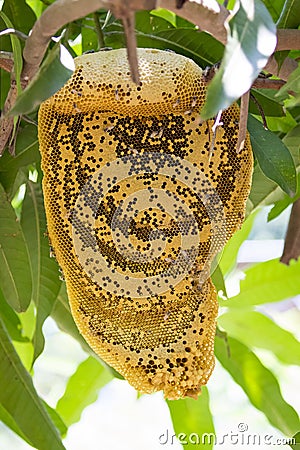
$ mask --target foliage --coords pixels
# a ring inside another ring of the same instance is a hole
[[[60,279],[56,261],[50,257],[41,185],[42,177],[37,137],[37,108],[40,103],[63,85],[71,73],[59,60],[59,47],[67,50],[73,57],[91,49],[98,50],[103,39],[106,46],[117,48],[125,46],[122,23],[107,11],[101,10],[96,14],[76,20],[60,32],[60,44],[51,44],[44,62],[34,80],[25,91],[21,93],[14,109],[15,114],[30,114],[22,118],[16,136],[16,153],[13,158],[7,151],[0,160],[0,382],[0,419],[32,446],[44,450],[64,449],[62,440],[71,424],[80,419],[83,409],[97,398],[99,390],[117,374],[102,365],[83,340],[74,323],[68,306],[65,285]],[[296,411],[283,398],[275,374],[266,367],[256,349],[267,349],[285,365],[300,365],[300,344],[294,335],[281,327],[257,308],[267,302],[278,302],[300,293],[300,261],[284,266],[277,260],[256,264],[245,270],[245,279],[241,282],[239,294],[226,299],[226,281],[236,265],[239,248],[250,233],[257,212],[262,205],[273,205],[269,219],[275,218],[300,196],[300,190],[298,186],[300,127],[297,123],[300,116],[299,104],[300,88],[298,67],[291,75],[287,83],[280,91],[251,89],[265,113],[270,130],[264,130],[261,118],[254,103],[250,103],[249,130],[256,160],[249,206],[249,216],[242,228],[225,247],[214,281],[223,294],[220,298],[221,312],[218,325],[223,329],[216,339],[216,356],[234,380],[244,391],[255,408],[263,412],[272,425],[289,437],[299,434],[300,424]],[[244,1],[229,2],[228,7],[236,3],[235,14],[229,24],[229,39],[226,48],[207,33],[199,31],[194,25],[171,12],[162,9],[151,12],[141,11],[136,13],[136,35],[139,46],[173,50],[191,58],[203,68],[222,60],[221,69],[211,84],[204,116],[211,117],[247,91],[274,49],[276,28],[299,27],[299,0]],[[76,339],[89,354],[69,380],[65,392],[54,409],[45,403],[36,392],[31,377],[32,366],[44,347],[43,324],[50,315],[61,329]],[[209,405],[209,389],[205,388],[199,400],[187,399],[168,403],[175,431],[206,433],[214,432],[214,424]],[[4,0],[0,17],[1,30],[12,27],[27,34],[48,3],[40,0]],[[22,63],[21,52],[24,43],[15,36],[5,36],[0,37],[0,50],[13,52],[15,63],[15,75],[18,86]],[[9,88],[9,76],[1,68],[1,109]],[[288,52],[278,52],[278,60],[282,63]],[[20,343],[26,345],[26,354],[20,352]],[[295,59],[299,57],[298,51],[289,53]],[[24,311],[30,326],[25,326]],[[206,443],[204,448],[212,448],[213,443]]]

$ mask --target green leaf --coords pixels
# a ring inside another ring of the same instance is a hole
[[[265,129],[261,123],[251,115],[248,116],[248,128],[250,135],[252,147],[254,153],[260,166],[265,175],[275,182],[291,197],[295,195],[297,188],[296,168],[292,157],[288,149],[282,141],[273,133]]]
[[[3,407],[0,402],[0,421],[4,423],[4,424],[18,435],[30,445],[32,446],[32,443],[20,429],[17,424],[12,415],[10,415],[4,407]]]
[[[0,289],[0,318],[3,322],[12,340],[22,342],[28,342],[28,337],[23,336],[23,328],[20,319],[13,309],[9,305],[5,300]]]
[[[221,306],[227,306],[231,308],[243,308],[255,305],[259,305],[268,302],[277,302],[300,294],[300,259],[296,262],[292,260],[289,266],[282,263],[277,259],[268,261],[257,264],[245,270],[245,279],[241,281],[239,294],[225,301],[220,301]]]
[[[286,84],[284,84],[278,92],[277,95],[280,98],[285,98],[289,96],[292,91],[294,96],[290,98],[286,104],[287,107],[292,107],[296,106],[300,104],[300,65],[298,65],[298,66],[289,76],[287,80]]]
[[[50,257],[49,242],[45,235],[47,229],[42,190],[40,184],[28,181],[27,187],[22,209],[21,224],[29,252],[32,270],[33,284],[33,291],[32,298],[36,306],[36,329],[33,339],[34,351],[34,361],[44,349],[44,339],[42,331],[42,327],[46,318],[50,315],[52,308],[61,287],[61,282],[59,278],[59,268],[57,263],[54,259]]]
[[[276,24],[278,29],[279,28],[298,28],[298,27],[300,23],[299,17],[300,5],[300,0],[285,0],[284,4],[282,8],[280,16]]]
[[[279,199],[274,202],[274,206],[271,210],[268,215],[268,220],[272,220],[278,216],[284,210],[291,204],[295,202],[300,196],[300,157],[299,153],[300,145],[300,125],[298,125],[288,132],[288,133],[283,139],[284,144],[287,146],[293,156],[298,174],[297,175],[297,185],[298,187],[296,196],[291,199],[288,195],[284,194]]]
[[[25,0],[6,0],[3,7],[3,11],[9,19],[13,22],[14,28],[26,34],[28,34],[36,20],[36,17],[31,8],[27,4]]]
[[[136,21],[135,28],[138,46],[162,49],[169,49],[192,59],[199,65],[203,67],[213,64],[221,59],[224,46],[208,34],[195,29],[195,27],[188,23],[175,29],[168,22],[161,18],[152,16],[148,11],[140,11],[136,13]],[[116,22],[105,29],[105,39],[106,45],[116,48],[124,47],[125,44],[123,28],[121,24]],[[187,22],[177,16],[177,25]]]
[[[278,91],[267,89],[252,89],[251,92],[264,111],[265,116],[270,117],[280,117],[284,116],[284,111],[283,107],[281,103],[275,96]],[[254,102],[250,100],[249,108],[249,112],[256,115],[261,114]]]
[[[166,9],[162,8],[158,8],[158,9],[153,10],[149,13],[153,16],[159,17],[162,18],[168,22],[174,27],[176,28],[176,21],[177,17],[176,14]]]
[[[0,224],[0,264],[1,268],[0,275],[1,290],[7,302],[17,311],[25,311],[30,303],[32,290],[31,275],[31,270],[28,252],[20,224],[17,220],[15,213],[1,185],[0,186],[0,215],[1,219]]]
[[[0,321],[0,383],[1,387],[0,394],[0,403],[10,416],[13,417],[16,424],[21,431],[34,446],[40,450],[65,450],[58,434],[33,386],[32,379],[22,364],[10,340],[1,320]]]
[[[270,211],[268,215],[268,221],[270,221],[274,219],[280,215],[285,209],[297,200],[300,196],[299,188],[300,184],[300,173],[298,173],[297,178],[298,190],[296,195],[292,198],[285,194],[282,198],[275,202],[274,206],[273,207]]]
[[[71,313],[67,295],[66,287],[65,283],[62,283],[61,288],[54,304],[51,312],[51,316],[55,321],[57,325],[60,329],[68,334],[78,341],[79,343],[85,351],[94,357],[99,358],[86,342],[83,337],[80,333],[74,321],[73,317]],[[116,371],[116,370],[109,366],[101,360],[101,364],[105,366],[111,373],[115,377],[121,379],[125,378]]]
[[[72,74],[72,71],[63,65],[60,59],[60,48],[57,44],[48,54],[37,74],[28,86],[17,99],[16,103],[10,111],[12,115],[26,114],[36,109],[40,104],[42,102],[58,91],[68,80]]]
[[[76,371],[70,378],[68,382],[64,393],[57,403],[56,410],[62,418],[68,427],[69,426],[78,421],[79,421],[84,408],[96,401],[98,396],[99,390],[109,382],[113,377],[103,365],[93,357],[90,356],[79,365]]]
[[[138,45],[144,47],[154,47],[160,49],[169,49],[179,54],[181,54],[194,60],[199,66],[204,67],[211,65],[218,61],[222,57],[223,51],[223,46],[219,42],[215,40],[207,33],[189,28],[175,28],[177,29],[164,30],[147,34],[137,31],[137,37]]]
[[[229,356],[225,341],[217,337],[215,343],[215,352],[218,359],[226,370],[228,371],[233,378],[242,388],[248,397],[251,403],[258,409],[263,412],[271,424],[288,436],[291,436],[299,430],[300,426],[299,418],[295,410],[286,402],[282,396],[278,382],[272,372],[265,367],[254,353],[246,346],[234,338],[228,337],[228,343],[230,351]]]
[[[83,22],[82,25],[81,29],[82,43],[82,53],[88,51],[97,51],[99,45],[95,28],[90,28],[90,23],[92,22],[86,18]],[[85,24],[86,26],[83,25]]]
[[[208,389],[204,386],[200,395],[197,400],[189,398],[182,399],[174,401],[167,400],[171,415],[176,436],[180,443],[183,444],[185,449],[193,449],[199,446],[204,449],[212,449],[214,445],[215,431],[212,416],[209,405],[209,394]],[[167,432],[159,437],[160,444],[170,443],[168,433],[168,429]]]
[[[14,73],[16,81],[18,94],[22,93],[21,92],[21,88],[20,79],[23,63],[21,46],[19,40],[15,35],[11,34],[10,36],[14,59]],[[14,28],[14,26],[4,12],[0,11],[0,17],[5,23],[8,28]]]
[[[269,57],[274,51],[276,43],[276,28],[268,11],[262,2],[257,0],[240,0],[237,12],[229,22],[230,30],[224,56],[220,68],[209,85],[207,92],[207,101],[201,113],[202,120],[206,120],[216,115],[219,110],[223,110],[227,108],[242,95],[249,90],[253,82],[265,65]]]
[[[87,352],[89,352],[93,355],[95,354],[88,345],[80,333],[75,323],[72,315],[69,306],[65,283],[62,283],[60,290],[54,303],[51,312],[51,316],[55,321],[58,327],[64,332],[72,336],[75,340],[79,342],[83,349]]]
[[[275,23],[277,21],[281,13],[285,0],[263,0],[263,2],[267,8],[272,17]]]
[[[280,187],[276,183],[271,180],[263,173],[258,164],[256,164],[254,168],[252,179],[252,185],[249,197],[251,204],[252,210],[260,206],[264,206],[272,204],[279,200],[283,198],[284,193]]]
[[[270,350],[282,363],[300,365],[300,344],[293,334],[277,325],[274,321],[257,311],[234,310],[230,309],[227,313],[223,314],[218,318],[218,322],[230,336],[240,340],[244,344],[251,348],[261,348]]]
[[[43,400],[42,401],[43,405],[45,409],[50,417],[55,426],[59,432],[61,437],[63,438],[66,436],[68,429],[68,428],[60,416],[55,409],[51,407]]]
[[[292,437],[293,443],[290,443],[289,445],[292,449],[297,450],[299,450],[300,444],[300,431],[298,432]]]
[[[227,297],[227,295],[225,283],[224,278],[220,265],[218,264],[213,270],[211,275],[212,281],[217,291],[217,292],[222,291],[225,296]]]
[[[219,263],[221,270],[225,277],[235,268],[238,254],[241,244],[246,240],[250,233],[253,225],[254,220],[259,210],[257,210],[250,215],[243,224],[240,230],[239,230],[233,235],[229,241],[225,246],[222,252],[221,258]]]
[[[16,145],[15,149],[16,153],[14,157],[6,151],[0,159],[0,178],[3,185],[10,198],[14,191],[14,185],[19,169],[21,168],[35,163],[39,164],[40,160],[40,156],[37,133],[37,127],[30,124],[25,126],[19,130],[16,141]]]

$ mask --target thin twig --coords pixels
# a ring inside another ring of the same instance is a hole
[[[93,18],[98,41],[98,50],[105,47],[104,35],[100,24],[99,18],[99,14],[96,12],[94,13],[93,14]]]
[[[243,150],[245,142],[247,131],[247,124],[249,105],[250,90],[247,91],[247,92],[242,95],[241,100],[240,110],[239,129],[236,150],[237,154],[238,153]]]
[[[20,31],[12,28],[8,28],[0,32],[0,37],[7,35],[14,35],[21,39],[25,41],[28,37],[27,35]]]
[[[251,93],[250,96],[251,100],[253,101],[257,108],[261,116],[264,128],[267,130],[268,130],[268,127],[264,111],[261,105],[258,101],[253,93]]]

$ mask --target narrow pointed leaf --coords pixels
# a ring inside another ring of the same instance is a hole
[[[16,424],[21,431],[34,446],[40,450],[65,450],[57,431],[37,394],[33,385],[31,377],[22,364],[15,350],[3,325],[2,321],[0,321],[0,402],[3,408],[13,417]]]
[[[42,400],[45,410],[46,410],[55,426],[59,432],[61,437],[63,438],[66,436],[68,429],[66,425],[56,410],[49,405],[43,400]]]
[[[288,97],[289,93],[293,91],[293,96],[288,100],[287,105],[289,107],[293,107],[300,104],[300,65],[298,65],[298,67],[292,72],[288,78],[287,83],[283,86],[281,88],[276,95],[280,98],[284,98]]]
[[[276,44],[276,28],[268,11],[262,2],[258,0],[239,0],[239,8],[229,23],[230,30],[224,56],[219,70],[208,87],[207,96],[207,101],[201,113],[201,117],[206,120],[216,115],[219,110],[224,110],[242,95],[249,90],[253,82],[265,65],[269,57],[274,51]]]
[[[15,185],[18,181],[18,177],[22,177],[25,178],[24,173],[21,173],[20,169],[24,168],[30,164],[39,164],[40,160],[40,155],[38,146],[37,127],[31,124],[28,124],[19,129],[16,141],[15,150],[15,154],[13,157],[9,152],[5,152],[0,159],[0,179],[2,184],[10,199],[11,199],[15,192]]]
[[[40,104],[42,102],[51,96],[61,88],[68,80],[72,74],[72,71],[63,65],[60,59],[60,49],[58,45],[52,49],[48,54],[39,71],[29,85],[18,98],[12,109],[10,110],[10,114],[14,115],[25,114],[35,110]]]
[[[300,0],[285,0],[284,4],[282,8],[280,16],[278,19],[277,24],[276,24],[278,28],[297,28],[299,25]]]
[[[218,322],[230,336],[240,340],[244,344],[251,348],[261,348],[269,350],[280,360],[284,363],[294,365],[300,365],[300,343],[293,334],[284,329],[279,326],[272,320],[266,316],[256,311],[242,311],[230,309],[228,313],[223,314],[219,317]]]
[[[292,438],[293,442],[289,444],[290,447],[295,450],[299,450],[300,444],[300,430],[299,432],[295,434]]]
[[[225,284],[224,275],[221,269],[220,264],[218,264],[212,272],[211,277],[214,285],[217,291],[217,292],[222,291],[224,296],[228,297],[227,296],[226,288]]]
[[[30,445],[32,446],[32,443],[27,437],[20,429],[17,424],[12,415],[10,415],[4,407],[0,404],[0,421],[4,423],[8,428],[18,435]]]
[[[224,276],[228,275],[233,269],[236,265],[237,255],[238,257],[238,252],[242,243],[246,240],[251,231],[255,217],[256,217],[258,210],[252,213],[243,224],[240,230],[236,232],[225,246],[222,252],[220,262],[220,267]]]
[[[35,15],[32,10],[28,5],[25,0],[10,0],[4,2],[3,8],[3,12],[9,17],[13,24],[16,29],[28,34],[32,27],[36,19]]]
[[[99,390],[113,378],[111,374],[103,365],[93,357],[90,356],[79,365],[75,373],[70,377],[64,393],[58,402],[56,408],[57,412],[68,426],[80,420],[80,418],[84,408],[96,401],[99,393]]]
[[[95,358],[99,358],[98,357],[87,343],[83,337],[80,333],[74,321],[73,317],[71,313],[69,304],[67,296],[66,287],[65,283],[62,283],[61,288],[54,304],[51,312],[51,316],[55,321],[57,325],[60,329],[68,334],[78,341],[84,350]],[[110,372],[113,376],[120,379],[124,379],[125,378],[121,375],[114,369],[101,360],[101,364],[105,366]]]
[[[170,23],[160,17],[156,17],[147,11],[138,11],[136,15],[135,29],[138,46],[163,49],[169,49],[193,59],[198,64],[202,67],[211,65],[220,60],[223,54],[224,46],[207,33],[197,30],[194,25],[185,21],[177,16],[177,24],[178,28],[174,28]],[[124,31],[122,26],[119,22],[114,22],[105,29],[105,40],[106,44],[114,48],[118,48],[124,46]]]
[[[23,336],[23,332],[22,325],[20,319],[16,313],[9,305],[5,300],[0,288],[0,317],[4,324],[12,340],[22,342],[28,342],[28,337]]]
[[[21,88],[20,77],[22,69],[23,62],[21,45],[18,38],[14,35],[11,35],[10,38],[13,51],[14,61],[14,66],[13,68],[17,86],[18,94],[22,93],[21,92]],[[14,28],[14,26],[10,20],[4,12],[0,11],[0,16],[5,23],[8,28]]]
[[[157,8],[159,9],[153,10],[151,11],[151,15],[163,18],[164,19],[168,22],[174,27],[176,27],[176,18],[177,20],[176,14],[166,9],[162,8]]]
[[[283,432],[286,436],[290,437],[298,431],[300,427],[299,417],[293,407],[286,402],[282,396],[278,382],[272,372],[264,366],[256,355],[246,346],[234,338],[228,337],[228,343],[230,352],[229,356],[225,341],[217,337],[215,343],[215,349],[216,355],[223,366],[244,391],[253,405],[258,409],[263,412],[271,424]]]
[[[289,266],[282,263],[277,259],[272,260],[257,264],[245,270],[245,279],[241,281],[239,294],[225,301],[220,301],[222,306],[227,306],[231,308],[243,308],[268,302],[277,302],[300,294],[300,258],[297,262],[291,261]]]
[[[170,411],[175,433],[180,443],[184,445],[184,448],[191,450],[195,448],[212,449],[214,446],[214,437],[215,433],[212,415],[210,410],[209,401],[209,393],[207,387],[204,386],[200,395],[197,400],[189,398],[182,399],[174,401],[167,400]],[[168,431],[159,437],[160,443],[162,445],[168,443],[165,441],[169,440],[169,444],[171,444],[171,436],[167,436]]]
[[[281,188],[285,192],[291,197],[295,195],[297,188],[296,170],[294,161],[287,147],[278,136],[268,130],[264,129],[263,125],[256,119],[252,116],[249,116],[248,121],[248,127],[250,134],[251,142],[253,150],[261,169],[267,177],[276,182]]]
[[[272,17],[275,23],[279,19],[285,0],[263,0],[263,2],[268,9],[268,10]]]
[[[58,327],[64,332],[68,334],[78,341],[84,350],[89,353],[94,354],[92,350],[88,345],[80,333],[75,323],[72,315],[70,309],[67,296],[66,287],[65,283],[62,283],[60,290],[53,305],[51,312],[51,316],[55,321]]]
[[[54,258],[50,258],[49,242],[45,234],[47,230],[42,191],[40,184],[28,181],[27,188],[23,204],[21,220],[21,224],[29,252],[33,277],[33,300],[36,306],[36,330],[33,339],[34,351],[34,360],[42,352],[44,345],[44,339],[42,331],[42,327],[45,320],[50,314],[54,303],[60,290],[61,284],[59,277],[58,265]]]
[[[6,301],[18,312],[25,311],[30,303],[32,290],[30,261],[26,244],[21,227],[17,219],[14,211],[1,185],[0,186],[0,267],[0,279],[1,289]]]

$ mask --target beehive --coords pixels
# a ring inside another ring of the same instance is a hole
[[[72,313],[79,330],[96,353],[125,377],[137,390],[147,393],[162,390],[167,398],[174,399],[186,396],[196,397],[209,378],[214,366],[214,341],[217,312],[217,295],[210,278],[210,267],[213,259],[243,221],[252,172],[252,154],[248,137],[243,150],[237,155],[236,148],[239,125],[239,109],[234,105],[222,113],[221,125],[213,132],[214,121],[201,122],[199,116],[206,95],[206,81],[200,68],[188,58],[169,52],[150,49],[138,49],[139,67],[141,83],[137,86],[131,81],[125,48],[80,56],[75,60],[76,69],[71,79],[61,90],[41,105],[39,116],[39,138],[44,176],[43,184],[49,236],[65,278]]]

